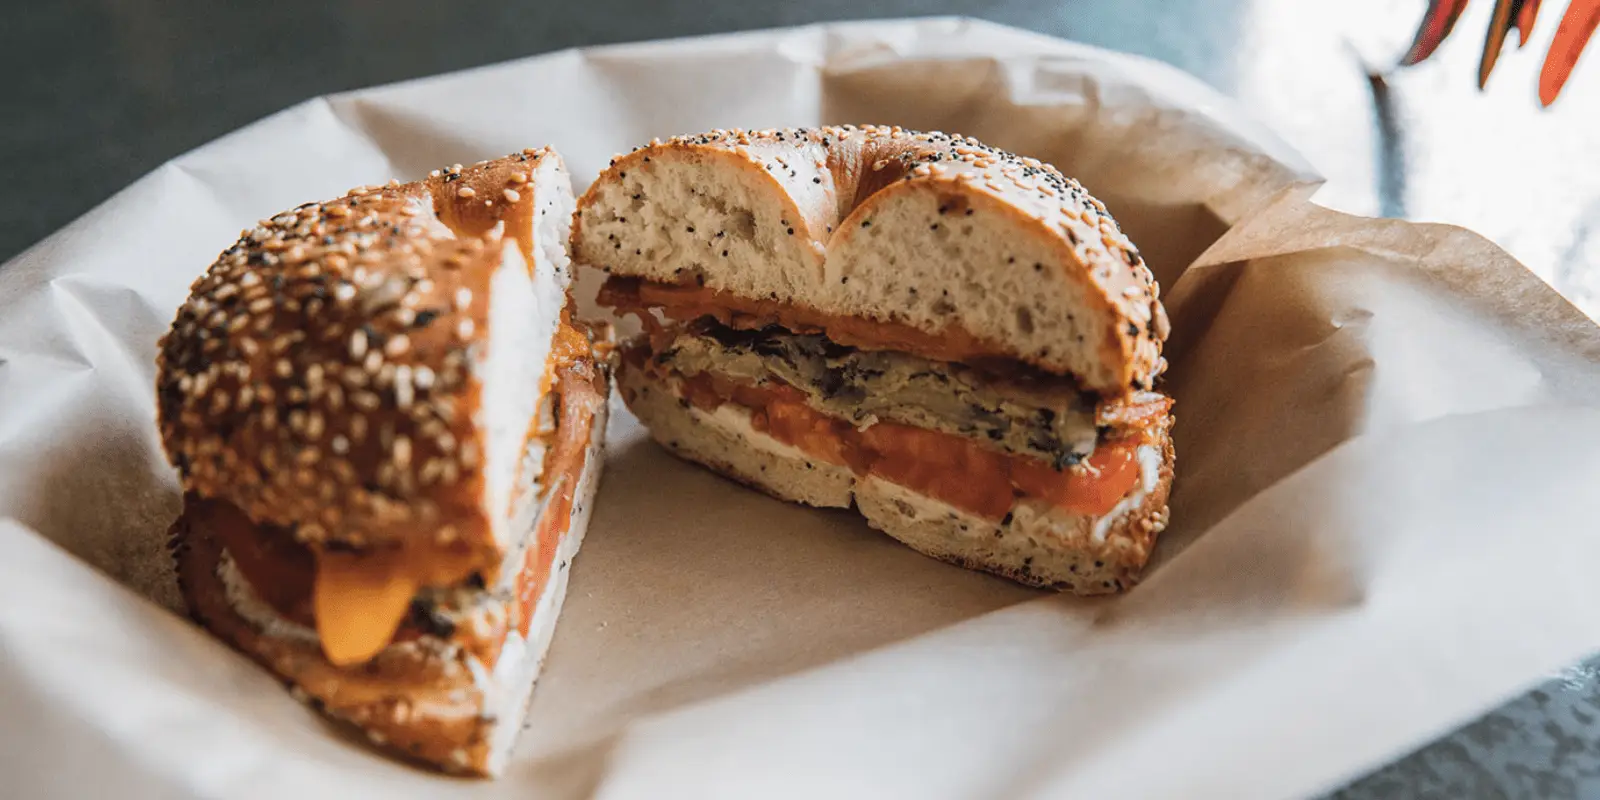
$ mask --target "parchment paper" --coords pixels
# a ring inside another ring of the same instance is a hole
[[[679,797],[1282,797],[1321,791],[1447,730],[1600,644],[1600,548],[1587,491],[1600,483],[1600,331],[1503,252],[1466,231],[1344,217],[1307,204],[1317,176],[1289,148],[1198,82],[1150,62],[969,20],[925,20],[826,26],[567,52],[438,78],[309,101],[176,159],[0,270],[0,794],[18,797],[328,796]],[[393,763],[343,739],[264,674],[181,619],[161,539],[179,501],[152,424],[154,346],[191,282],[240,229],[279,210],[369,184],[551,142],[585,185],[613,153],[671,133],[823,122],[877,122],[961,132],[1056,163],[1106,201],[1158,271],[1175,325],[1169,350],[1179,458],[1171,525],[1145,584],[1123,598],[1091,602],[1034,592],[916,556],[851,515],[783,505],[666,456],[624,411],[615,418],[608,474],[515,765],[500,783],[455,781]]]

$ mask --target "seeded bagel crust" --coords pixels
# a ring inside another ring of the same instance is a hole
[[[494,775],[509,755],[564,598],[568,566],[582,541],[601,465],[610,379],[603,355],[611,346],[609,329],[570,325],[570,263],[567,253],[574,199],[562,159],[547,148],[436,171],[420,182],[354,189],[339,200],[301,205],[250,228],[198,279],[158,348],[157,403],[161,440],[185,490],[185,510],[171,530],[179,582],[191,615],[212,633],[275,673],[319,711],[360,728],[373,743],[450,771]]]
[[[394,544],[421,534],[491,553],[500,549],[483,514],[485,444],[476,421],[484,375],[475,374],[475,363],[488,347],[495,271],[517,259],[561,294],[571,282],[565,248],[573,197],[561,158],[547,147],[464,168],[457,165],[416,183],[357,188],[339,200],[301,205],[246,230],[197,281],[158,348],[158,420],[164,446],[187,491],[232,502],[255,521],[293,528],[301,541],[361,547]]]
[[[992,148],[970,138],[889,128],[846,126],[752,132],[731,130],[659,141],[614,159],[580,200],[572,234],[573,259],[617,275],[667,283],[697,285],[736,296],[805,308],[825,315],[906,324],[928,335],[958,334],[977,339],[991,354],[1077,377],[1086,388],[1111,396],[1149,388],[1164,366],[1159,350],[1170,328],[1152,274],[1099,200],[1049,165]]]
[[[385,750],[449,772],[490,777],[502,772],[519,730],[563,604],[572,561],[579,552],[602,474],[610,378],[606,378],[592,411],[595,415],[567,525],[568,534],[559,543],[550,579],[540,599],[526,643],[498,652],[501,659],[516,659],[504,681],[486,683],[472,653],[457,640],[425,635],[388,646],[365,664],[341,668],[328,662],[309,628],[299,635],[256,623],[236,605],[223,578],[225,551],[217,539],[187,512],[171,526],[169,545],[176,563],[179,588],[193,620],[285,681],[294,697],[328,717],[358,729],[371,743]],[[507,598],[500,600],[499,619],[512,617]]]

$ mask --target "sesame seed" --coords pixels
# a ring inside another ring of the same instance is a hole
[[[384,349],[384,353],[391,357],[396,357],[408,352],[410,345],[409,338],[406,334],[402,333],[396,335],[388,340],[385,344]]]
[[[411,366],[401,365],[395,369],[394,381],[396,404],[399,409],[407,409],[413,401],[413,380]]]
[[[393,460],[396,467],[403,470],[408,468],[411,462],[412,451],[410,438],[402,436],[395,439],[392,451]]]
[[[349,452],[350,444],[349,439],[345,436],[341,434],[334,436],[330,442],[330,446],[333,452],[338,455],[344,455]]]
[[[354,359],[360,359],[364,357],[367,351],[368,345],[367,335],[363,329],[357,329],[351,335],[349,349],[350,356]]]
[[[457,289],[454,295],[454,302],[457,309],[461,310],[465,310],[471,305],[473,294],[470,288],[462,287]]]
[[[502,195],[506,202],[511,203],[517,203],[521,198],[520,193],[515,190],[510,188],[503,189]]]
[[[292,364],[287,358],[277,360],[275,367],[275,372],[278,377],[283,378],[289,378],[292,374]]]
[[[419,366],[414,369],[413,379],[417,388],[426,391],[432,387],[435,377],[433,370],[426,366]]]
[[[464,318],[458,323],[457,330],[457,334],[460,339],[465,340],[471,339],[475,329],[475,325],[472,319],[468,318]]]
[[[465,199],[469,199],[475,196],[476,194],[475,190],[470,187],[462,186],[457,192],[457,197]]]

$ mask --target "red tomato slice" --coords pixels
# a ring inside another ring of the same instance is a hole
[[[1123,440],[1101,444],[1087,461],[1077,469],[1059,472],[1039,461],[1017,459],[1012,475],[1013,481],[1029,495],[1044,499],[1056,506],[1089,516],[1100,516],[1108,512],[1133,489],[1140,477],[1140,466],[1136,457],[1137,442]]]
[[[1042,460],[1003,453],[966,437],[882,421],[863,430],[810,408],[799,391],[784,385],[749,386],[699,374],[684,381],[683,393],[698,407],[709,410],[730,401],[750,411],[753,427],[822,461],[849,467],[858,474],[871,474],[987,519],[1002,519],[1020,496],[1040,499],[1075,513],[1097,517],[1111,510],[1136,485],[1141,471],[1136,456],[1138,440],[1125,439],[1102,444],[1083,466],[1061,470]],[[1111,413],[1123,426],[1136,421],[1147,427],[1170,408],[1171,399],[1153,394],[1136,402],[1120,404]]]

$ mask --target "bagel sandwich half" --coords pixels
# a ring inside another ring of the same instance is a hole
[[[1054,168],[962,137],[889,128],[845,126],[756,132],[722,131],[658,141],[615,159],[579,201],[572,242],[574,261],[606,271],[600,304],[641,319],[645,332],[624,346],[617,377],[624,399],[657,440],[684,457],[784,499],[820,506],[857,508],[870,524],[927,555],[1029,584],[1087,595],[1115,592],[1135,584],[1165,523],[1173,464],[1171,399],[1156,390],[1169,325],[1153,275],[1101,203]]]
[[[599,478],[611,376],[602,354],[611,346],[609,329],[578,324],[570,315],[568,240],[574,200],[566,168],[555,151],[543,148],[476,165],[435,171],[423,182],[353,189],[346,197],[287,210],[247,231],[198,279],[159,347],[157,389],[160,437],[185,491],[183,512],[172,526],[172,546],[183,596],[199,624],[281,677],[297,697],[391,751],[458,774],[495,775],[505,765],[551,637]]]

